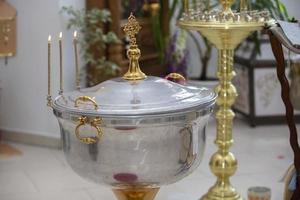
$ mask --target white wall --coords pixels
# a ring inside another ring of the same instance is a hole
[[[199,57],[199,55],[195,47],[194,41],[189,38],[187,44],[190,50],[190,55],[189,76],[192,77],[199,77],[201,72],[201,63],[198,59],[194,59]],[[289,13],[291,17],[295,17],[296,19],[300,20],[300,11],[299,13],[300,7],[300,1],[298,0],[281,0],[286,6]],[[210,61],[208,71],[208,76],[211,77],[215,77],[216,72],[217,60],[217,52],[215,48]],[[271,49],[269,49],[269,50],[271,54]],[[199,39],[201,39],[200,36]]]
[[[65,30],[65,18],[59,15],[59,11],[62,5],[72,5],[77,8],[84,8],[84,0],[25,0],[7,0],[18,10],[17,23],[17,54],[14,58],[9,58],[7,67],[4,64],[4,59],[0,59],[0,129],[48,136],[59,137],[59,132],[58,125],[50,109],[46,107],[47,79],[47,42],[48,34],[51,34],[54,41],[52,54],[53,68],[53,74],[52,78],[53,85],[52,89],[53,95],[57,95],[58,83],[58,53],[57,36],[60,31],[63,31],[64,37],[64,76],[65,90],[70,90],[74,88],[74,68],[72,50],[72,33]]]

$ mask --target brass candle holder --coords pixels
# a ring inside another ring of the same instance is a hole
[[[231,81],[235,75],[233,63],[234,49],[251,33],[255,31],[260,30],[268,23],[272,23],[268,11],[248,11],[245,8],[244,0],[240,1],[240,12],[233,12],[231,9],[234,0],[220,0],[223,10],[210,10],[209,5],[209,1],[206,1],[206,12],[189,9],[188,0],[184,0],[185,7],[183,17],[179,20],[178,24],[181,28],[191,30],[197,31],[209,40],[218,50],[218,67],[217,76],[219,80],[219,85],[215,88],[218,95],[217,103],[218,109],[216,114],[217,124],[217,134],[215,143],[218,147],[218,151],[213,155],[210,161],[210,168],[212,172],[217,178],[215,185],[211,187],[208,193],[200,199],[207,200],[233,200],[242,199],[234,187],[230,184],[230,177],[234,175],[237,169],[237,160],[234,155],[229,151],[234,142],[232,135],[233,119],[235,115],[231,108],[238,94],[235,87]],[[199,5],[202,5],[201,0]]]

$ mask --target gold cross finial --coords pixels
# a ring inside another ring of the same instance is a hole
[[[141,28],[140,24],[138,22],[133,14],[134,13],[131,13],[128,19],[128,23],[124,26],[124,29],[123,29],[126,34],[127,34],[130,39],[130,44],[132,45],[136,45],[136,37],[135,37],[139,32]]]
[[[139,61],[138,61],[141,55],[140,49],[139,49],[137,44],[136,43],[136,36],[139,32],[141,28],[141,27],[133,14],[131,13],[128,19],[128,23],[125,25],[123,29],[126,34],[130,39],[130,45],[127,51],[127,55],[129,59],[129,68],[127,72],[123,77],[123,79],[131,81],[142,80],[146,78],[147,77],[141,70],[139,66]]]

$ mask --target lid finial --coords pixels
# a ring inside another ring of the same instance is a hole
[[[128,19],[128,23],[124,26],[124,31],[129,38],[130,40],[130,46],[128,50],[127,51],[127,55],[129,59],[129,68],[127,72],[123,77],[123,79],[128,80],[142,80],[146,78],[147,77],[140,69],[138,59],[140,58],[141,54],[140,49],[139,49],[137,44],[136,43],[136,36],[139,32],[141,28],[140,24],[138,22],[133,14],[131,13]]]

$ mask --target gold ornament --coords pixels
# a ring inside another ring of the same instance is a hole
[[[127,54],[129,61],[129,68],[127,72],[123,77],[123,79],[132,81],[145,79],[147,77],[140,69],[139,65],[139,61],[138,61],[141,55],[140,49],[138,47],[136,43],[137,43],[136,36],[139,32],[141,28],[141,27],[132,12],[128,19],[128,23],[124,26],[124,31],[129,38],[130,40],[130,46],[128,50],[127,49]]]

